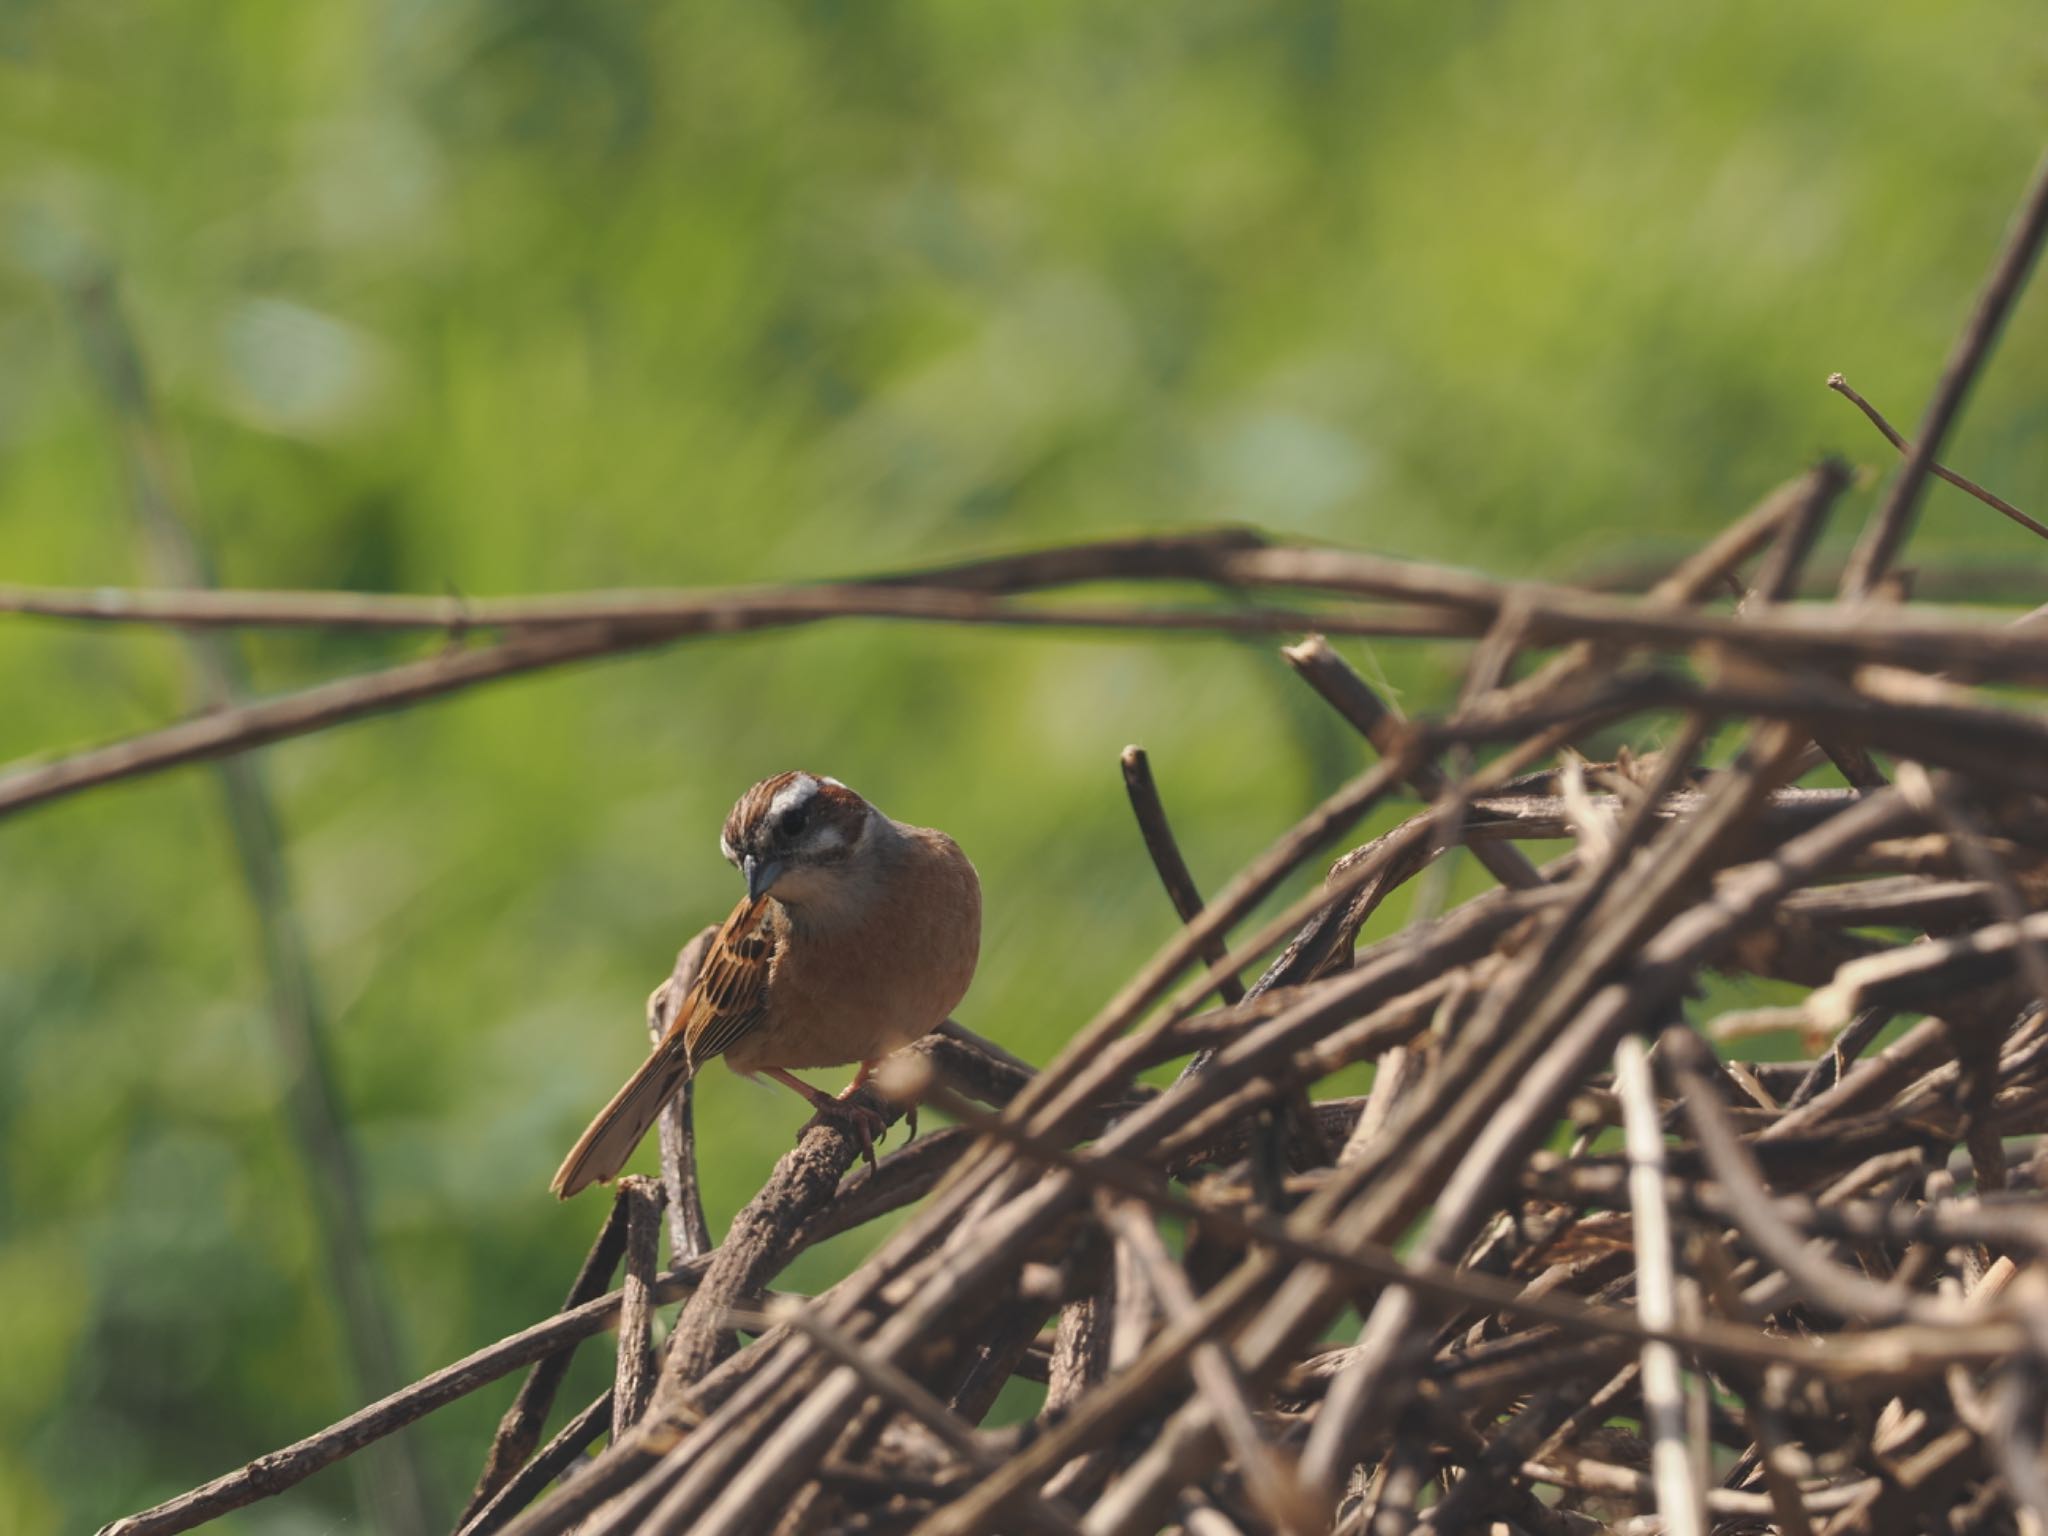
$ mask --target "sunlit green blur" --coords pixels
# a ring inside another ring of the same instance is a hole
[[[78,285],[113,274],[175,442],[186,510],[225,584],[497,593],[832,576],[1099,534],[1225,522],[1515,574],[1565,575],[1674,555],[1829,448],[1881,467],[1888,450],[1822,379],[1839,368],[1910,431],[2039,150],[2048,49],[2028,7],[1786,5],[845,4],[16,0],[0,9],[0,581],[126,585],[147,579],[123,453],[80,346]],[[564,1147],[639,1057],[641,1003],[682,940],[740,894],[715,848],[719,817],[752,779],[796,765],[836,774],[900,817],[947,827],[979,863],[988,899],[985,959],[964,1020],[1043,1060],[1174,927],[1123,804],[1118,750],[1146,744],[1195,873],[1210,889],[1360,762],[1359,748],[1262,643],[915,629],[862,622],[686,648],[515,682],[265,752],[409,1375],[424,1373],[556,1306],[603,1208],[546,1194]],[[223,1471],[355,1407],[283,1108],[254,929],[211,776],[191,769],[66,801],[0,827],[0,1530],[77,1532]],[[0,758],[58,752],[149,728],[187,708],[189,680],[174,637],[0,620]],[[1948,457],[2038,513],[2048,325],[2038,294],[2009,332]],[[699,1095],[710,1218],[722,1228],[804,1119],[794,1096],[717,1071]],[[1940,575],[2024,585],[2038,551],[1989,511],[1937,487],[1910,556]],[[274,692],[434,648],[437,640],[263,635],[244,643],[257,687]],[[472,1479],[509,1386],[464,1401],[418,1431],[449,1513]],[[371,1529],[346,1478],[330,1474],[221,1528],[306,1536]],[[1414,710],[1446,702],[1459,652],[1391,643],[1347,652]],[[819,1285],[860,1255],[865,1237],[810,1255],[787,1281]]]

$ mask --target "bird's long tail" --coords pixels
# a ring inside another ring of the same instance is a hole
[[[670,1098],[692,1074],[692,1064],[677,1035],[663,1041],[579,1137],[552,1181],[551,1192],[564,1201],[591,1184],[608,1182],[618,1174]]]

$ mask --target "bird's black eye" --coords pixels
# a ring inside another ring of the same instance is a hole
[[[778,828],[781,835],[787,838],[796,837],[804,831],[808,817],[808,806],[797,806],[784,811],[778,821]]]

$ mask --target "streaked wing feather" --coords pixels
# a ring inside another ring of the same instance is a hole
[[[782,935],[769,903],[742,902],[729,918],[708,951],[698,980],[671,1030],[671,1037],[679,1032],[693,1071],[722,1053],[759,1024],[766,1012],[769,977]]]

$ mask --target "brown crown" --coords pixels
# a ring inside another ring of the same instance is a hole
[[[740,797],[725,821],[723,835],[728,846],[742,851],[763,849],[783,836],[780,828],[769,823],[776,798],[792,784],[805,777],[816,783],[816,793],[803,802],[806,829],[825,824],[836,824],[845,833],[843,847],[855,841],[870,808],[856,792],[814,773],[793,770],[760,781]]]

